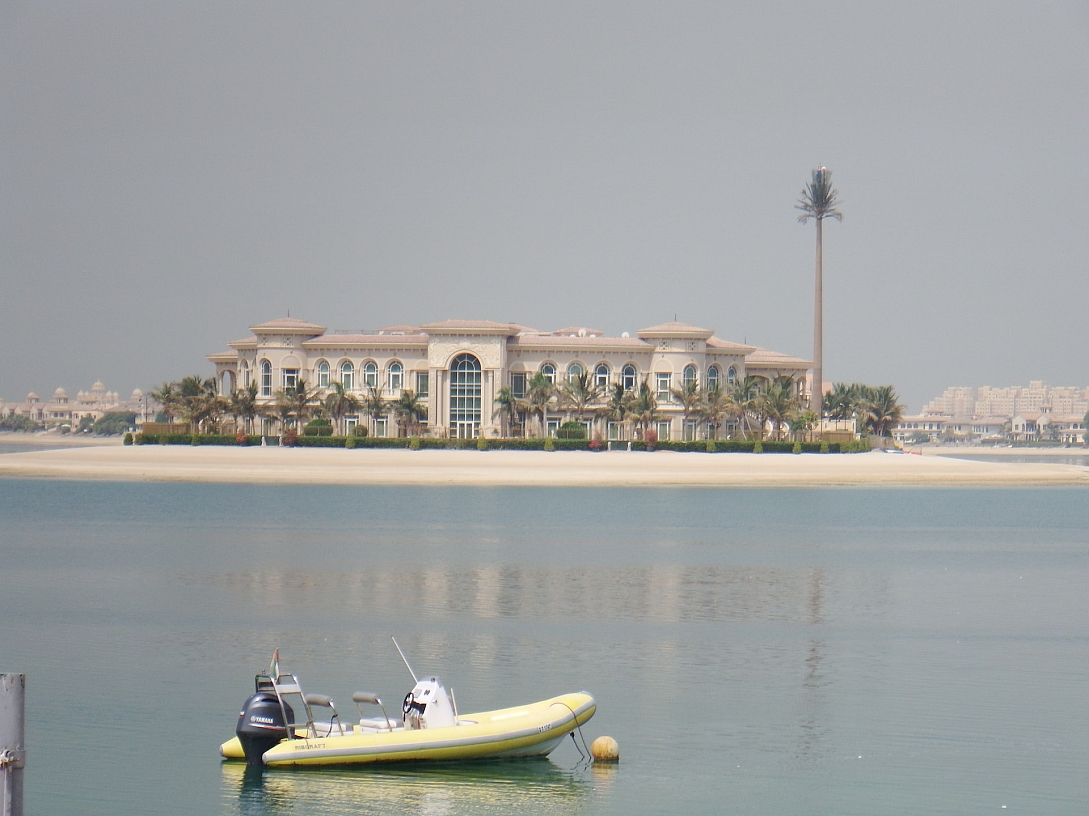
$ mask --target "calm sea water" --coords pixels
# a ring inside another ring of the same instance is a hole
[[[58,814],[607,814],[1085,814],[1089,799],[1089,493],[1082,489],[984,490],[770,490],[285,487],[0,481],[0,670],[28,673],[27,814]],[[231,735],[237,712],[275,646],[309,691],[330,694],[351,714],[351,692],[370,689],[395,705],[413,683],[388,639],[395,634],[419,673],[439,673],[454,687],[461,711],[502,706],[583,688],[594,692],[600,708],[584,735],[612,734],[622,747],[618,767],[588,767],[568,740],[548,760],[404,769],[251,773],[217,760],[217,746]]]
[[[955,458],[994,463],[1059,464],[1089,467],[1089,454],[1063,451],[1063,452],[1049,455],[1045,454],[999,455],[956,453]]]

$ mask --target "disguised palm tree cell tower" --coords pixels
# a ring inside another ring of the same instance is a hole
[[[796,207],[802,212],[798,220],[804,224],[812,217],[816,222],[816,245],[814,311],[814,339],[812,393],[812,409],[818,417],[822,415],[823,381],[823,219],[829,216],[841,222],[842,214],[835,208],[838,203],[837,192],[832,186],[830,170],[822,167],[812,171],[812,180],[806,186]]]

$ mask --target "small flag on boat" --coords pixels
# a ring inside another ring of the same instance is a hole
[[[269,677],[275,681],[279,674],[278,660],[279,660],[278,648],[275,648],[269,670]]]

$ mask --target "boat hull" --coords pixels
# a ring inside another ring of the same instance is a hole
[[[270,766],[314,766],[353,765],[400,762],[439,762],[543,756],[555,749],[565,736],[590,719],[596,711],[596,703],[591,695],[581,692],[561,696],[523,706],[464,715],[455,726],[414,730],[403,729],[285,740],[264,753],[263,762]],[[229,759],[244,758],[236,739],[223,744],[220,754]]]

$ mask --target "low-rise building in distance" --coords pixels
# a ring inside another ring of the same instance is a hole
[[[938,441],[963,444],[994,444],[1048,441],[1064,444],[1082,444],[1086,430],[1085,418],[1089,410],[1089,387],[1049,387],[1045,381],[1030,381],[1028,386],[994,387],[951,387],[927,404],[919,415],[904,417],[893,433],[900,443]]]
[[[142,420],[149,410],[153,413],[159,407],[139,389],[134,390],[127,398],[122,398],[118,392],[109,390],[101,381],[97,381],[86,391],[80,390],[73,400],[63,387],[58,387],[47,401],[34,392],[30,392],[22,402],[10,402],[0,399],[0,417],[13,416],[24,416],[48,428],[69,425],[75,429],[85,417],[92,421],[97,420],[108,413],[131,412],[136,414],[138,420]]]

